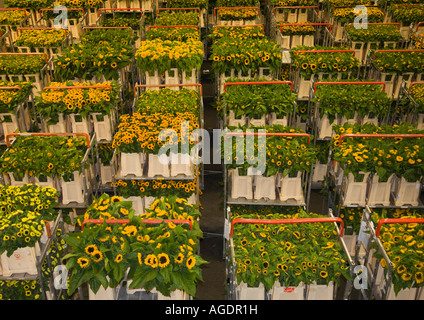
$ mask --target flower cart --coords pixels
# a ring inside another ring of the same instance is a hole
[[[247,25],[255,25],[263,23],[263,19],[261,16],[259,7],[214,7],[214,17],[215,25],[230,25],[234,26]]]
[[[37,96],[39,91],[41,91],[47,84],[50,80],[50,74],[48,66],[51,61],[47,57],[46,53],[0,53],[0,63],[2,70],[0,76],[3,81],[23,81],[32,82],[34,85],[32,92],[33,96]]]
[[[421,77],[424,58],[424,50],[403,49],[405,50],[397,49],[399,50],[375,50],[371,58],[370,78],[374,79],[378,81],[382,81],[386,83],[386,93],[394,99],[399,98],[399,93],[402,83],[405,82],[407,87],[417,78]]]
[[[229,298],[237,300],[247,299],[256,300],[332,300],[336,299],[341,276],[346,278],[347,282],[343,295],[346,299],[350,292],[351,282],[351,270],[354,264],[348,253],[342,237],[344,229],[343,222],[340,218],[319,216],[300,211],[297,218],[292,218],[289,214],[282,218],[276,213],[269,219],[240,218],[232,219],[230,229],[227,235],[229,242],[228,248],[229,270]],[[334,230],[332,238],[326,238],[322,246],[310,243],[305,238],[307,232],[314,230]],[[330,247],[340,253],[339,259],[330,261],[335,270],[330,271],[329,262],[316,263],[315,259]],[[296,245],[296,252],[292,255],[292,249]],[[267,237],[272,237],[273,241],[266,240]],[[252,223],[257,229],[249,227]],[[340,230],[337,226],[336,222],[340,223]]]
[[[9,133],[6,137],[7,148],[1,159],[2,164],[2,178],[3,184],[12,185],[21,185],[29,182],[41,184],[55,188],[60,192],[59,207],[64,208],[84,207],[96,189],[97,174],[94,166],[95,160],[93,151],[95,136],[94,134],[91,140],[87,134],[69,133]],[[11,137],[17,137],[11,145],[9,141]],[[18,154],[15,153],[17,147],[22,151]],[[77,137],[86,137],[84,141]],[[36,162],[38,157],[42,163]],[[35,157],[34,152],[40,156]],[[42,151],[44,158],[40,157]],[[21,163],[19,168],[16,163]]]
[[[331,79],[338,80],[355,78],[355,74],[359,71],[359,61],[355,56],[354,50],[340,49],[334,49],[331,47],[305,47],[305,51],[300,47],[301,50],[294,49],[290,51],[296,72],[294,82],[299,101],[300,100],[308,100],[312,92],[312,85],[316,80]]]
[[[354,28],[354,23],[349,23],[346,27],[346,40],[350,48],[355,51],[355,56],[358,58],[362,66],[368,64],[368,55],[372,50],[383,49],[393,49],[402,48],[404,45],[402,40],[402,36],[400,31],[401,25],[400,23],[368,23],[368,29],[360,29]]]
[[[21,53],[28,53],[33,52],[46,54],[48,59],[55,58],[56,56],[61,54],[63,49],[72,44],[72,37],[71,33],[64,29],[51,28],[45,27],[39,27],[21,28],[17,27],[17,37],[13,44],[14,49]]]
[[[10,253],[5,251],[8,245],[6,241],[2,243],[2,254],[0,258],[0,282],[5,286],[10,283],[17,283],[20,281],[26,285],[29,281],[34,286],[34,290],[28,290],[24,293],[24,297],[32,299],[55,300],[60,299],[63,295],[63,289],[60,287],[55,287],[55,283],[53,268],[59,264],[59,260],[55,257],[55,253],[59,254],[63,251],[58,234],[60,234],[59,230],[63,230],[63,221],[61,209],[57,211],[57,216],[52,222],[48,222],[42,219],[42,214],[33,212],[26,206],[26,210],[21,212],[20,218],[31,218],[33,224],[14,219],[8,220],[11,226],[2,230],[2,237],[11,237],[16,238],[16,224],[22,224],[29,235],[28,227],[37,228],[34,236],[28,237],[30,245],[28,246],[23,245]],[[6,293],[2,291],[3,299],[20,299],[18,298],[12,298],[12,293]],[[28,188],[35,191],[31,184],[20,188],[25,193]],[[6,214],[1,214],[0,219],[6,218]],[[52,207],[47,204],[48,210],[52,210]],[[34,198],[40,199],[39,195],[34,195]],[[8,241],[10,246],[13,241]],[[18,289],[14,288],[16,294]],[[5,186],[4,188],[13,188]],[[46,193],[47,190],[41,191]]]
[[[275,41],[280,44],[282,51],[286,51],[298,46],[302,46],[312,47],[315,45],[322,43],[321,39],[323,33],[322,28],[328,27],[331,32],[332,25],[328,23],[281,23],[276,29],[275,37]]]
[[[384,300],[424,300],[422,289],[423,278],[420,267],[423,262],[422,257],[418,252],[423,238],[419,236],[422,232],[422,224],[424,221],[423,217],[406,216],[399,219],[390,218],[378,219],[372,212],[370,208],[366,207],[363,214],[359,240],[357,246],[357,251],[359,247],[364,248],[366,254],[361,261],[355,256],[355,263],[361,263],[365,269],[367,282],[365,286],[361,286],[360,294],[363,299]],[[405,257],[409,254],[409,259]]]
[[[283,129],[286,128],[275,124],[275,126],[255,127],[255,130],[264,129],[269,132],[261,131],[255,132],[244,129],[244,130],[227,131],[224,138],[223,154],[224,164],[224,203],[238,205],[242,204],[294,206],[308,206],[310,193],[312,164],[315,163],[315,154],[310,144],[310,138],[309,134],[298,132],[294,129]],[[284,161],[284,154],[287,158],[288,153],[278,155],[277,148],[280,152],[286,148],[290,148],[290,143],[284,147],[286,143],[294,138],[308,138],[308,145],[302,143],[298,145],[299,155],[304,152],[304,162],[295,157]],[[252,159],[255,149],[251,145],[256,143],[254,137],[258,137],[257,145],[261,148],[262,155],[266,157],[265,152],[271,159],[261,159],[260,154],[256,159]],[[234,145],[231,136],[236,136]],[[244,150],[239,150],[241,142]],[[265,172],[259,169],[264,165]],[[245,153],[249,160],[244,160]]]
[[[69,30],[72,35],[72,41],[79,41],[82,34],[82,30],[86,22],[88,13],[81,8],[66,8],[67,12],[66,20],[59,19],[60,14],[63,14],[62,10],[58,9],[56,14],[54,11],[55,9],[44,8],[39,10],[40,19],[37,22],[36,26],[46,27],[66,29]],[[59,15],[58,17],[57,12]]]
[[[0,82],[0,92],[2,92],[2,98],[0,104],[1,133],[4,142],[7,134],[18,131],[24,132],[29,130],[34,120],[31,114],[34,114],[34,110],[30,108],[29,101],[32,90],[32,86],[30,82]]]
[[[224,85],[224,89],[218,107],[222,121],[221,127],[245,125],[252,126],[261,126],[277,124],[284,126],[288,126],[292,125],[295,111],[295,96],[292,92],[294,84],[290,81],[238,81],[230,78]],[[289,91],[286,85],[291,85]],[[229,87],[234,89],[227,90]]]
[[[22,8],[0,8],[0,27],[4,29],[4,33],[8,35],[5,39],[5,47],[11,49],[12,47],[12,43],[16,40],[17,36],[17,32],[16,27],[25,27],[31,25],[31,14],[26,10]],[[2,52],[6,52],[8,50],[2,50]]]

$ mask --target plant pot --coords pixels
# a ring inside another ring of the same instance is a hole
[[[298,89],[298,99],[305,99],[309,98],[310,91],[311,89],[314,76],[312,74],[310,80],[306,80],[304,76],[302,75],[301,74]]]
[[[291,49],[291,45],[290,43],[291,37],[286,35],[280,35],[282,36],[277,36],[277,39],[280,39],[279,42],[281,49],[285,50],[289,50]]]
[[[314,35],[304,35],[303,38],[303,46],[309,46],[313,47],[315,45],[314,42]]]
[[[145,72],[145,81],[146,85],[157,85],[161,84],[161,78],[159,74],[158,70],[156,70],[152,72]],[[157,87],[149,87],[149,90],[158,90],[161,88]]]
[[[185,72],[187,71],[182,71],[182,84],[194,84],[199,82],[197,77],[198,71],[196,68],[193,68],[190,73]],[[195,90],[196,88],[196,86],[186,86],[185,88],[189,90]]]
[[[316,162],[313,169],[312,181],[315,182],[319,182],[324,181],[325,177],[327,173],[327,169],[328,165],[319,163],[319,161],[316,161]]]
[[[367,203],[370,207],[375,205],[390,206],[390,199],[392,180],[395,175],[393,174],[388,178],[387,182],[379,182],[379,177],[375,173],[370,181],[369,188],[369,194]]]
[[[90,123],[89,119],[83,117],[77,114],[69,114],[69,117],[71,125],[71,131],[74,133],[85,133],[89,135],[91,131],[90,127]]]
[[[13,254],[9,257],[7,257],[7,253],[5,251],[0,257],[1,271],[1,275],[5,277],[13,276],[11,275],[16,274],[20,274],[25,273],[31,275],[37,275],[37,254],[39,251],[38,244],[34,247],[29,247],[19,248],[13,252]]]
[[[265,114],[258,118],[252,118],[248,117],[248,126],[265,126],[266,124],[266,116]]]
[[[153,10],[152,5],[152,1],[150,0],[143,0],[139,1],[141,2],[141,7],[143,12],[153,11],[151,10]]]
[[[104,165],[100,163],[100,174],[102,186],[112,182],[112,166],[110,165]]]
[[[263,78],[270,81],[273,80],[273,77],[271,69],[268,67],[259,67],[259,78]]]
[[[89,300],[115,300],[116,298],[116,290],[117,289],[108,287],[109,288],[105,289],[101,285],[99,289],[95,294],[89,287]]]
[[[144,211],[143,198],[139,196],[131,196],[127,198],[123,198],[124,201],[131,201],[132,203],[132,207],[135,211],[134,216],[139,216],[139,215],[144,213]]]
[[[236,300],[265,300],[265,294],[266,292],[263,283],[260,283],[258,287],[249,287],[246,283],[242,282],[235,288],[236,294]]]
[[[176,84],[180,84],[180,79],[178,73],[178,69],[176,68],[172,68],[169,70],[165,71],[165,84],[170,85]],[[174,87],[170,87],[171,91],[172,90],[178,91],[180,87],[176,86]]]
[[[298,172],[296,177],[289,177],[288,175],[280,178],[280,183],[281,187],[279,195],[280,201],[284,202],[289,201],[293,201],[298,204],[304,204],[305,202],[302,185],[302,172]]]
[[[357,58],[363,66],[364,62],[365,63],[367,56],[367,52],[365,48],[366,43],[364,42],[352,42],[351,45],[351,50],[354,50],[355,54],[355,58]]]
[[[361,124],[370,123],[374,124],[375,126],[379,126],[379,122],[378,117],[370,117],[367,115],[368,116],[364,116],[361,121]]]
[[[18,117],[14,114],[10,113],[0,113],[0,120],[4,136],[6,137],[7,134],[12,133],[19,131],[20,127],[19,121]]]
[[[143,168],[145,161],[145,154],[141,153],[120,153],[120,165],[119,172],[120,172],[119,176],[124,177],[131,175],[133,175],[136,177],[142,177],[143,175]]]
[[[240,176],[238,169],[229,169],[228,172],[230,180],[231,186],[231,191],[230,196],[234,199],[245,198],[249,200],[253,199],[253,176]]]
[[[391,74],[392,73],[381,73],[380,75],[380,79],[377,79],[380,81],[385,83],[385,91],[386,93],[389,97],[393,97],[395,85],[396,75],[395,73]]]
[[[164,177],[169,177],[170,175],[169,163],[170,157],[165,154],[161,155],[149,154],[148,157],[148,177],[157,177],[155,176]]]
[[[269,125],[278,125],[287,126],[288,124],[288,115],[283,116],[282,118],[279,118],[275,112],[271,112],[269,118]]]
[[[276,175],[268,177],[265,177],[260,175],[256,175],[254,178],[254,199],[257,200],[265,199],[268,200],[275,200],[276,198],[276,181],[277,177]]]
[[[356,182],[352,173],[349,173],[347,177],[344,177],[345,179],[344,198],[343,205],[354,205],[365,206],[366,202],[367,181],[370,174],[370,172],[365,172],[367,173],[362,173],[363,177],[362,181]]]
[[[62,177],[60,179],[60,184],[62,195],[62,204],[66,205],[73,202],[80,203],[84,203],[84,187],[82,175],[78,171],[74,171],[73,175],[73,179],[70,181],[64,181]]]
[[[318,130],[318,138],[321,139],[326,139],[331,138],[333,137],[335,133],[332,128],[333,125],[337,124],[336,118],[331,124],[327,114],[324,114],[322,118],[318,118],[317,124]]]
[[[42,187],[51,187],[57,189],[57,182],[55,178],[46,176],[44,177],[40,177],[40,179],[34,176],[34,183]]]
[[[419,200],[421,188],[421,179],[415,182],[407,182],[404,177],[399,178],[397,177],[392,180],[393,184],[392,185],[392,190],[394,197],[394,201],[396,206],[402,206],[406,205],[413,206],[419,206]]]
[[[45,127],[46,132],[51,133],[64,133],[68,132],[68,127],[70,126],[68,117],[65,117],[63,113],[59,113],[58,116],[58,121],[56,124],[48,125],[46,120],[45,122]]]
[[[12,186],[22,186],[31,182],[30,178],[28,174],[24,174],[24,177],[22,178],[17,177],[12,173],[5,173],[3,174],[5,181],[6,186],[8,184]]]
[[[328,285],[317,285],[315,281],[314,283],[308,285],[307,290],[307,299],[305,300],[333,300],[334,292],[334,282],[330,281]]]
[[[93,122],[93,128],[96,135],[96,139],[98,142],[102,141],[111,142],[113,137],[113,132],[111,124],[111,115],[104,115],[100,113],[91,113],[91,118]]]
[[[305,285],[302,281],[297,287],[289,287],[281,286],[281,285],[278,281],[274,283],[274,284],[270,291],[271,294],[270,297],[271,300],[305,300]]]
[[[241,116],[241,118],[235,118],[235,116],[234,111],[230,110],[229,112],[228,123],[229,126],[234,126],[238,127],[239,126],[243,126],[247,124],[247,117],[244,115]]]
[[[397,75],[396,80],[397,78],[396,83],[394,88],[393,97],[395,99],[397,99],[399,96],[400,89],[403,82],[407,83],[406,84],[406,88],[409,88],[411,83],[414,76],[414,73],[412,72],[408,72],[406,73],[405,73]]]
[[[185,292],[181,290],[175,290],[170,293],[170,296],[166,296],[156,290],[152,290],[151,292],[157,292],[157,300],[189,300],[189,295]]]
[[[303,41],[303,36],[301,35],[292,35],[291,38],[291,48],[292,48],[302,45]]]
[[[170,162],[171,166],[170,170],[170,174],[173,178],[180,175],[189,177],[190,176],[194,176],[194,171],[193,164],[192,162],[189,154],[185,154],[179,153],[176,154],[171,152],[170,155]]]
[[[424,130],[424,115],[423,113],[419,113],[418,115],[417,124],[417,129],[420,130]]]

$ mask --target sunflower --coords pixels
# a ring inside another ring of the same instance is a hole
[[[167,254],[166,253],[162,253],[158,255],[158,261],[159,259],[158,265],[159,263],[159,267],[163,268],[167,266],[170,262],[170,260]]]
[[[304,62],[306,63],[303,63],[301,67],[303,68],[301,69],[305,69],[304,70],[308,68],[308,63]]]
[[[147,256],[144,261],[145,264],[151,266],[152,268],[156,268],[158,265],[158,259],[154,254],[151,254],[147,255]]]
[[[175,262],[180,264],[182,263],[184,259],[184,255],[181,253],[177,254],[179,255],[174,259]]]
[[[96,251],[98,251],[98,249],[96,245],[92,244],[93,245],[89,245],[85,248],[85,252],[90,255],[91,255]]]
[[[54,165],[51,163],[48,164],[48,169],[51,169],[49,170],[53,169]]]
[[[103,255],[101,251],[97,250],[95,250],[92,254],[92,258],[95,262],[99,262],[103,259]]]
[[[188,269],[192,269],[195,265],[196,264],[196,260],[194,256],[191,256],[187,259],[186,264],[186,265]]]
[[[114,260],[115,262],[120,263],[123,259],[123,258],[122,254],[118,254]]]
[[[116,68],[117,67],[117,63],[115,62],[114,61],[111,65],[112,68]]]
[[[422,272],[419,272],[415,273],[415,280],[417,284],[422,283],[424,279],[423,274]]]
[[[82,257],[78,259],[77,262],[80,266],[82,268],[84,268],[88,266],[89,264],[89,260],[86,258],[82,258]]]
[[[402,278],[404,281],[408,281],[412,278],[412,274],[407,272],[406,272],[402,274]]]
[[[142,265],[143,263],[142,258],[142,254],[140,253],[138,253],[137,256],[139,264]]]
[[[110,199],[112,203],[117,202],[123,201],[122,200],[122,198],[118,196],[112,196]]]
[[[319,271],[321,272],[319,273],[322,278],[326,278],[328,275],[328,273],[327,272],[322,270],[323,271]]]

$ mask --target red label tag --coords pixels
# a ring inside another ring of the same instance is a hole
[[[20,254],[16,254],[18,253],[14,254],[15,259],[19,260],[21,258]]]
[[[288,287],[284,289],[284,292],[288,293],[292,293],[295,289],[295,287]]]

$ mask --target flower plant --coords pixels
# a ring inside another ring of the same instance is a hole
[[[390,42],[397,42],[401,40],[402,36],[397,25],[369,24],[367,29],[358,29],[351,26],[348,29],[348,34],[351,40],[357,42],[379,42],[383,41]]]
[[[196,254],[197,242],[202,235],[199,229],[190,230],[187,224],[179,224],[162,222],[158,224],[146,224],[141,216],[134,217],[134,210],[126,206],[132,202],[127,202],[118,197],[111,197],[104,193],[100,198],[94,200],[93,204],[87,209],[84,219],[91,219],[97,216],[104,219],[110,216],[121,219],[128,219],[128,223],[103,224],[93,224],[87,223],[82,231],[67,235],[65,240],[71,248],[71,253],[64,257],[67,268],[72,270],[69,286],[69,295],[87,281],[92,291],[96,293],[101,286],[115,288],[123,278],[129,268],[127,279],[132,281],[129,288],[143,288],[147,291],[155,289],[168,297],[172,291],[183,290],[194,297],[196,289],[196,283],[202,279],[200,266],[206,262]],[[153,202],[150,210],[158,214],[183,205],[178,198],[163,200],[157,200]]]
[[[142,16],[141,12],[116,12],[113,16],[109,15],[110,16],[105,16],[103,20],[100,22],[100,26],[105,27],[130,27],[135,31],[139,31],[140,29],[140,21]]]
[[[388,114],[392,101],[382,89],[381,84],[372,85],[374,84],[354,84],[318,85],[315,95],[315,97],[311,100],[319,104],[320,118],[325,114],[329,117],[330,123],[333,122],[337,115],[344,115],[348,119],[353,119],[356,112],[360,117],[371,116],[382,118]]]
[[[231,26],[229,27],[221,27],[213,28],[207,36],[213,40],[216,40],[222,38],[249,39],[258,39],[265,38],[265,34],[263,28],[259,26]]]
[[[199,127],[197,115],[188,112],[184,113],[168,114],[154,113],[147,115],[136,112],[131,115],[121,115],[118,130],[114,136],[112,145],[118,152],[129,153],[138,153],[142,152],[156,154],[158,153],[162,146],[176,144],[178,144],[178,149],[184,151],[183,144],[187,143],[186,139],[181,139],[181,131],[192,133],[191,132]],[[177,133],[178,141],[176,141],[176,137],[172,136],[167,136],[168,131],[164,129],[172,129]],[[189,140],[190,150],[195,141]]]
[[[36,74],[40,72],[42,68],[46,65],[46,59],[44,55],[37,55],[27,54],[29,55],[21,54],[8,54],[6,55],[0,55],[0,74],[16,75],[31,74]]]
[[[115,81],[110,81],[95,84],[88,82],[81,83],[77,82],[68,81],[64,82],[51,82],[48,87],[75,86],[80,86],[103,85],[112,87],[110,88],[78,88],[74,89],[70,88],[64,89],[45,89],[41,91],[39,96],[36,97],[36,110],[46,119],[48,119],[48,124],[53,124],[59,122],[58,113],[69,114],[79,114],[85,119],[89,113],[102,113],[104,116],[110,114],[112,110],[117,107],[119,89],[120,85]]]
[[[330,223],[269,224],[250,224],[236,223],[234,227],[233,242],[237,284],[244,282],[252,287],[256,287],[262,282],[266,290],[270,290],[277,281],[284,287],[298,286],[300,282],[307,284],[315,283],[324,285],[332,281],[339,284],[341,277],[351,280],[348,261],[338,239],[338,235],[334,225]],[[319,215],[301,210],[295,214],[273,214],[267,215],[267,219],[299,219],[324,217]],[[243,218],[261,219],[257,215],[243,215]]]
[[[70,80],[77,78],[90,79],[96,76],[100,79],[103,75],[106,80],[118,80],[119,76],[119,70],[129,65],[133,54],[133,50],[131,46],[119,42],[112,44],[107,42],[99,43],[84,43],[80,42],[72,45],[64,50],[61,55],[57,56],[54,60],[55,67],[54,74],[59,81]]]
[[[142,41],[139,49],[135,52],[136,66],[143,71],[151,72],[156,70],[161,73],[172,68],[176,68],[182,71],[191,72],[194,68],[199,69],[203,61],[203,43],[195,40],[179,41],[173,41],[156,39],[152,40]]]
[[[25,17],[29,15],[29,11],[19,10],[8,10],[6,11],[0,11],[0,25],[9,26],[10,26],[14,29],[18,26]]]
[[[233,20],[237,21],[242,20],[253,20],[257,18],[258,14],[258,13],[257,9],[247,8],[249,9],[221,9],[217,10],[217,14],[219,19],[224,20]]]
[[[424,84],[414,84],[414,85],[410,87],[410,94],[411,96],[414,100],[417,105],[417,110],[415,110],[419,113],[424,113]]]
[[[81,164],[87,147],[85,138],[77,137],[51,136],[39,137],[41,136],[19,136],[10,147],[5,151],[0,159],[1,166],[0,171],[4,173],[12,173],[18,177],[23,177],[25,173],[31,176],[39,177],[44,176],[52,177],[54,175],[69,180],[74,171],[82,172]]]
[[[424,69],[424,51],[412,51],[401,50],[397,51],[375,52],[374,56],[372,63],[376,68],[382,72],[389,73],[396,73],[400,74],[410,72],[422,73]]]
[[[132,196],[146,197],[144,196],[160,198],[163,196],[174,196],[187,199],[195,193],[197,189],[197,180],[147,180],[145,181],[141,180],[137,181],[133,180],[117,180],[114,185],[118,194],[125,198],[128,198]]]
[[[52,7],[53,3],[54,3],[53,0],[6,0],[5,3],[5,7],[12,8],[24,8],[29,9],[38,10],[42,8],[47,8]]]
[[[135,40],[137,39],[137,35],[133,34],[132,30],[127,28],[123,29],[88,29],[82,34],[81,38],[81,42],[86,43],[90,43],[101,44],[107,42],[112,45],[115,43],[122,43],[125,45],[131,45],[135,44]]]
[[[277,24],[277,30],[280,30],[282,35],[284,36],[289,35],[313,35],[317,32],[316,28],[312,25],[308,25],[300,23],[299,23],[295,25],[285,25],[289,23],[285,22],[280,22],[278,23]]]
[[[0,255],[4,252],[10,257],[16,249],[26,247],[33,247],[40,238],[43,232],[43,228],[46,220],[52,221],[56,212],[54,208],[57,204],[58,193],[56,189],[49,187],[40,187],[37,185],[27,184],[22,186],[0,186],[0,192],[1,196],[0,205],[0,229],[1,233],[0,242]]]
[[[380,182],[384,182],[393,174],[399,177],[403,177],[410,182],[415,182],[423,175],[424,171],[422,151],[424,147],[424,140],[420,138],[354,138],[348,137],[339,142],[340,135],[344,133],[385,134],[419,134],[423,132],[418,130],[413,126],[403,123],[399,125],[383,125],[379,127],[371,123],[367,123],[362,125],[345,123],[343,126],[333,125],[336,134],[333,138],[333,159],[339,162],[344,170],[346,176],[350,171],[356,179],[363,172],[371,172],[377,174]]]
[[[15,110],[31,93],[33,86],[31,82],[24,82],[0,81],[0,108],[0,112],[5,113],[14,113]],[[1,87],[16,87],[16,86],[22,89],[22,91],[17,89],[10,90],[10,89],[2,89]]]
[[[266,39],[241,39],[224,37],[215,41],[212,46],[211,55],[209,59],[212,60],[212,68],[219,73],[224,73],[231,70],[247,72],[249,69],[256,73],[259,67],[268,67],[273,71],[277,71],[277,70],[281,64],[281,57],[282,55],[278,45],[274,42]]]
[[[183,25],[199,25],[199,12],[196,10],[187,11],[179,10],[169,11],[160,11],[156,18],[155,25],[160,26],[167,26],[176,25],[174,26]]]
[[[412,6],[404,5],[400,6],[394,5],[392,5],[388,7],[388,12],[390,12],[392,16],[393,21],[398,21],[407,24],[413,23],[417,23],[424,20],[424,6],[422,5],[410,5]]]
[[[218,103],[217,109],[219,110],[222,118],[226,109],[226,112],[233,111],[236,118],[238,118],[243,115],[254,118],[259,118],[264,115],[274,112],[279,116],[284,116],[294,112],[295,106],[296,95],[292,92],[289,84],[256,84],[252,85],[231,85],[227,86],[226,91],[222,94],[222,98]],[[237,82],[250,82],[245,80],[231,78],[226,81],[226,83]]]
[[[335,75],[340,72],[348,75],[348,72],[355,72],[359,66],[360,62],[350,51],[342,52],[315,52],[313,51],[339,50],[350,50],[343,47],[338,48],[332,47],[323,47],[317,46],[313,47],[299,46],[294,48],[289,52],[295,68],[299,69],[301,74],[305,77],[309,77],[313,74],[316,74],[321,72]],[[297,52],[302,51],[304,52]]]
[[[298,137],[272,136],[270,135],[266,137],[266,145],[260,144],[257,137],[247,140],[244,146],[243,159],[237,149],[237,138],[229,136],[227,139],[232,138],[232,147],[231,151],[227,150],[223,142],[222,155],[226,164],[227,168],[239,168],[245,174],[249,167],[265,166],[266,170],[264,176],[271,176],[281,172],[282,177],[295,175],[300,171],[310,172],[312,163],[316,162],[316,149],[307,141],[307,137]],[[260,129],[266,130],[267,133],[305,133],[300,129],[295,129],[278,125],[259,127],[248,127],[245,126],[237,128],[244,132],[248,129],[255,130],[251,132],[259,132]],[[247,159],[247,155],[246,150],[252,150],[253,147],[254,153],[251,157],[255,156],[259,153],[266,152],[265,161],[259,156],[255,165],[251,163],[255,159]],[[235,127],[228,127],[231,131]]]
[[[159,90],[148,90],[141,93],[135,103],[136,111],[145,114],[159,113],[168,114],[173,114],[189,112],[195,114],[199,114],[200,106],[200,96],[197,90],[182,88],[179,90],[174,90],[165,87]]]
[[[196,7],[201,8],[208,8],[208,1],[204,0],[171,0],[168,2],[168,6],[171,8],[192,8]]]
[[[146,33],[146,40],[151,40],[158,39],[162,40],[179,41],[183,42],[189,40],[200,40],[200,36],[198,31],[196,27],[180,27],[176,26],[172,28],[150,28]]]
[[[42,48],[42,47],[49,48],[56,47],[60,47],[67,34],[68,31],[64,29],[24,29],[19,31],[19,35],[16,40],[14,44],[19,47]]]
[[[348,23],[353,23],[356,17],[360,15],[362,11],[360,10],[355,11],[355,6],[349,7],[337,7],[333,9],[332,13],[331,13],[335,20],[339,21],[343,24]],[[372,6],[367,7],[367,16],[368,22],[374,23],[379,22],[383,22],[384,14],[380,8]]]

